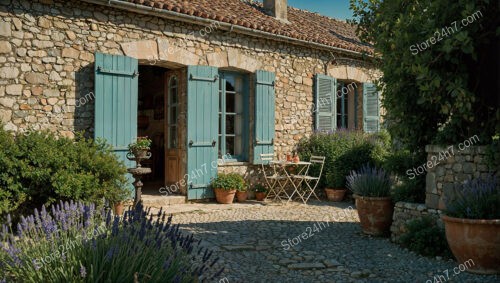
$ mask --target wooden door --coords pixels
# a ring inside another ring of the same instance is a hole
[[[178,192],[180,177],[180,160],[179,137],[178,119],[179,113],[179,98],[180,94],[179,87],[179,78],[174,74],[170,72],[166,72],[165,77],[165,100],[164,98],[166,115],[165,118],[165,182],[166,186],[172,186],[169,191]]]

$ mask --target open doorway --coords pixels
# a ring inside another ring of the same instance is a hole
[[[165,174],[165,111],[164,107],[165,103],[165,75],[168,69],[155,66],[139,66],[138,108],[137,131],[138,136],[147,136],[152,140],[151,151],[152,155],[150,159],[142,162],[143,166],[151,168],[152,173],[143,177],[144,191],[147,194],[158,194],[159,189],[164,186]]]

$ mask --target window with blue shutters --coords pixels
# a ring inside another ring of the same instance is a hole
[[[218,138],[219,142],[218,155],[219,159],[223,158],[225,162],[230,161],[248,161],[248,132],[249,122],[248,107],[249,103],[248,98],[248,80],[246,75],[232,72],[220,72],[219,101],[219,133]]]

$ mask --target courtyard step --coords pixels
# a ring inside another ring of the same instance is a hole
[[[180,204],[185,204],[186,202],[186,197],[184,196],[169,196],[147,195],[142,195],[142,197],[141,198],[144,206],[147,207],[159,208],[171,205]]]

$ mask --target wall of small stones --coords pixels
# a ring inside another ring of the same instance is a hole
[[[45,0],[6,0],[0,7],[0,121],[8,131],[21,132],[31,129],[52,131],[62,136],[73,137],[76,131],[85,131],[88,135],[93,136],[94,104],[93,98],[94,80],[94,52],[131,56],[139,59],[139,64],[154,65],[180,70],[187,65],[206,65],[252,73],[258,69],[276,72],[276,127],[275,150],[280,156],[293,150],[300,139],[313,133],[313,115],[309,114],[313,105],[313,80],[315,73],[327,74],[337,78],[361,83],[373,80],[381,74],[372,66],[364,62],[335,53],[336,58],[343,58],[341,62],[333,61],[331,52],[254,38],[232,32],[222,31],[212,26],[209,33],[199,33],[202,29],[206,31],[206,27],[172,21],[153,16],[139,14],[77,1]],[[362,123],[362,104],[358,102],[358,128]],[[284,122],[296,113],[309,113],[296,116],[294,124]],[[231,170],[256,170],[223,167],[222,171]],[[176,51],[173,55],[167,52],[168,48],[175,46]],[[362,91],[357,98],[362,102]],[[181,134],[180,143],[185,139]],[[185,109],[179,113],[185,115]]]
[[[394,209],[393,218],[393,222],[391,226],[391,241],[398,242],[400,236],[406,232],[407,232],[406,227],[407,223],[412,220],[427,216],[435,220],[440,228],[444,226],[440,217],[442,211],[435,209],[429,208],[424,204],[401,202],[396,202]]]
[[[426,151],[428,154],[428,168],[426,176],[426,199],[425,204],[430,208],[443,210],[445,207],[445,198],[453,199],[456,191],[466,180],[480,177],[485,178],[493,171],[488,167],[485,155],[486,153],[486,146],[474,146],[466,147],[462,143],[457,146],[453,146],[453,152],[447,147],[431,145],[426,146]],[[498,169],[495,174],[499,174]],[[461,150],[459,147],[465,147]]]

